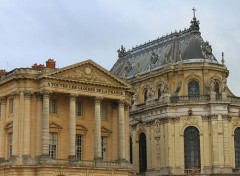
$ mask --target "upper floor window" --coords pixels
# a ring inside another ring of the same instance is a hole
[[[162,93],[161,94],[161,89],[159,87],[158,92],[158,98],[160,98]]]
[[[76,134],[76,144],[75,142],[76,148],[76,159],[82,160],[82,150],[83,146],[82,148],[83,144],[83,139],[82,135],[78,134]]]
[[[57,112],[57,102],[56,98],[50,98],[49,105],[49,113],[52,114],[56,114]]]
[[[49,133],[49,157],[53,159],[56,159],[57,151],[57,133]]]
[[[83,111],[82,102],[80,101],[76,101],[76,116],[82,116]]]
[[[147,96],[148,92],[149,91],[145,90],[144,95],[144,102],[148,101],[147,100]]]
[[[199,84],[197,81],[193,80],[191,80],[188,84],[188,96],[199,96],[200,95]]]
[[[10,98],[9,103],[9,113],[12,114],[14,113],[14,99],[12,98]]]
[[[107,104],[103,102],[101,104],[101,119],[107,119]]]
[[[219,85],[217,81],[215,79],[214,86],[214,92],[217,94],[219,94]]]

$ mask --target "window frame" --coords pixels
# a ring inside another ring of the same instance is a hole
[[[58,142],[58,133],[52,132],[50,132],[49,135],[49,157],[53,159],[56,159],[57,158]]]
[[[55,97],[51,97],[49,100],[49,114],[57,114],[57,99]]]
[[[14,112],[14,98],[13,97],[9,99],[9,114],[13,114]]]
[[[81,100],[77,100],[76,103],[76,116],[78,117],[82,117],[83,115],[83,102]]]
[[[108,146],[107,148],[108,142],[108,140],[106,136],[101,136],[101,150],[102,148],[101,152],[101,156],[103,160],[107,160],[107,150]]]
[[[194,79],[193,79],[189,81],[188,84],[188,97],[199,97],[200,95],[200,85],[198,81]],[[194,90],[190,90],[194,88],[195,88],[197,89],[193,91]]]
[[[76,134],[75,149],[76,159],[78,160],[82,160],[83,158],[83,135],[81,134]],[[78,137],[80,137],[80,140],[78,140]],[[79,144],[78,141],[80,141],[80,145],[77,144]]]

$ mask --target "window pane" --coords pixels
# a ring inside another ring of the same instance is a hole
[[[200,95],[199,86],[198,82],[194,80],[193,80],[189,82],[188,87],[188,96],[199,96]]]
[[[49,107],[50,105],[49,109],[49,113],[52,114],[56,114],[57,112],[57,102],[55,98],[50,98]]]
[[[55,159],[56,159],[57,149],[57,133],[50,133],[49,136],[49,157]]]
[[[82,141],[83,143],[82,139],[83,141],[82,136],[83,135],[77,134],[76,134],[76,159],[82,160]]]
[[[77,101],[76,104],[76,116],[82,116],[82,103],[79,101]]]
[[[107,156],[107,137],[103,137],[101,138],[102,152],[102,159],[105,160],[106,160]]]
[[[199,132],[197,128],[193,127],[188,127],[184,132],[184,147],[185,165],[185,169],[194,169],[199,168],[200,170],[200,143]]]
[[[15,99],[11,98],[9,104],[10,110],[9,108],[10,114],[12,114],[14,113],[14,100]]]

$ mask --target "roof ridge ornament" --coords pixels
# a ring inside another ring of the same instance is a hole
[[[191,23],[190,30],[191,28],[194,32],[195,31],[199,32],[200,27],[199,26],[200,22],[199,24],[199,20],[196,19],[196,15],[195,14],[196,10],[194,6],[192,10],[193,10],[193,18],[190,23]]]

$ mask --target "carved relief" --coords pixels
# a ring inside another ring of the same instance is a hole
[[[184,127],[191,125],[194,125],[198,126],[198,124],[199,122],[197,117],[188,117],[183,121]]]
[[[222,78],[221,84],[222,92],[225,92],[226,91],[227,83],[227,79],[225,77],[223,80]]]
[[[233,119],[232,121],[232,125],[235,126],[239,126],[240,125],[240,121],[237,119]]]

